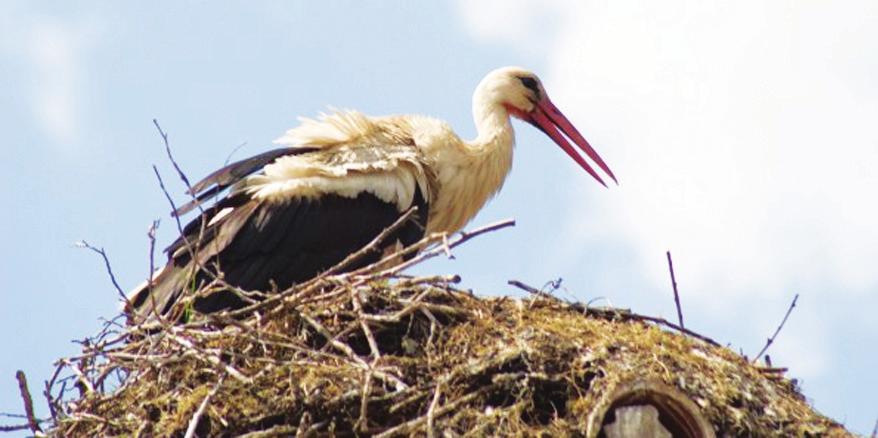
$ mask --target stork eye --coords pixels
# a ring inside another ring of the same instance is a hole
[[[518,78],[525,87],[530,90],[534,92],[535,96],[538,98],[540,97],[540,92],[538,84],[536,79],[532,77],[520,77]]]

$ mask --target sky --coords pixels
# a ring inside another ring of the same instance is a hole
[[[437,260],[416,269],[421,273],[459,273],[464,286],[484,295],[519,295],[506,282],[512,278],[537,286],[561,277],[560,297],[630,308],[639,313],[676,318],[664,251],[672,251],[686,325],[752,357],[778,325],[795,293],[799,302],[770,351],[774,365],[785,366],[817,409],[865,435],[878,417],[878,317],[878,202],[878,130],[878,2],[854,0],[830,2],[695,1],[639,2],[502,0],[445,2],[355,1],[325,2],[93,2],[88,7],[59,2],[0,2],[0,106],[6,214],[0,216],[0,334],[0,412],[22,413],[14,371],[24,369],[34,390],[51,375],[53,360],[79,351],[74,341],[97,332],[101,317],[114,317],[120,303],[98,256],[73,244],[81,239],[105,249],[124,290],[142,282],[149,270],[147,228],[159,218],[158,244],[170,243],[176,231],[151,167],[155,163],[178,201],[185,199],[152,121],[156,117],[167,132],[178,161],[191,178],[198,178],[227,161],[262,152],[301,116],[312,116],[333,106],[376,114],[422,113],[448,121],[464,139],[475,137],[470,108],[471,91],[486,72],[503,65],[520,65],[539,73],[549,94],[613,169],[621,184],[604,190],[537,130],[518,123],[515,166],[500,195],[478,215],[469,227],[515,217],[517,227],[481,237],[456,250],[455,260]],[[38,416],[47,412],[38,399]]]

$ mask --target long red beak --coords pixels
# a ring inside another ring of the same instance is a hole
[[[537,127],[551,138],[575,161],[587,172],[605,187],[607,187],[602,179],[588,163],[571,145],[567,138],[575,144],[617,184],[617,180],[613,173],[598,154],[571,123],[550,100],[547,96],[543,96],[537,103],[535,108],[529,113],[523,114],[517,111],[514,114]]]

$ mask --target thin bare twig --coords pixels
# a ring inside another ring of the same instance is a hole
[[[878,419],[876,419],[875,425],[870,436],[872,438],[878,438]]]
[[[127,302],[127,298],[124,292],[119,285],[114,275],[107,255],[104,249],[94,247],[84,240],[75,243],[76,247],[88,249],[100,255],[104,261],[107,272],[113,285],[117,291],[123,302]]]
[[[189,422],[184,438],[191,438],[195,436],[197,426],[212,397],[215,396],[224,380],[224,376],[222,376],[217,383],[205,397],[199,406],[197,410]]]
[[[49,380],[45,381],[45,385],[43,394],[47,401],[51,416],[53,420],[57,421],[58,411],[61,410],[60,399],[63,394],[59,393],[57,398],[52,396],[52,389],[59,375],[63,369],[63,364],[56,363],[55,371]]]
[[[404,270],[410,267],[441,254],[446,254],[446,251],[453,249],[471,239],[483,234],[496,231],[501,229],[515,225],[515,219],[507,219],[490,224],[471,231],[460,231],[458,238],[446,245],[442,245],[429,251],[425,251],[406,261],[383,271],[378,274],[378,277],[383,277],[395,275]],[[442,235],[432,236],[435,240],[436,237],[443,238]]]
[[[370,347],[373,362],[381,358],[381,353],[377,342],[369,326],[364,319],[364,315],[363,306],[358,294],[357,288],[350,288],[351,300],[352,304],[357,315],[357,318]]]
[[[518,288],[534,295],[546,298],[555,298],[550,294],[541,290],[532,287],[520,281],[516,280],[508,280],[507,284]]]
[[[195,352],[197,357],[225,370],[225,372],[240,382],[246,384],[252,384],[252,379],[248,377],[230,365],[223,362],[219,355],[204,351],[188,340],[174,334],[168,334],[169,338],[170,339],[190,351]]]
[[[165,146],[166,153],[173,166],[177,172],[179,177],[183,181],[186,186],[188,191],[191,195],[195,196],[196,194],[192,193],[192,187],[190,182],[188,178],[182,170],[174,158],[170,147],[168,138],[168,134],[163,131],[156,118],[152,120],[162,138]]]
[[[439,403],[440,397],[441,396],[442,382],[438,382],[434,391],[434,395],[428,408],[426,425],[428,438],[434,438],[435,436],[434,428],[435,418],[435,412]]]
[[[157,218],[152,223],[147,233],[149,241],[149,275],[147,279],[147,284],[148,294],[152,295],[152,290],[155,273],[155,259],[154,255],[156,242],[156,232],[160,222]]]
[[[413,432],[428,420],[427,414],[396,426],[384,431],[376,436],[376,438],[411,435]],[[433,417],[436,418],[454,410],[461,406],[470,402],[488,390],[493,388],[494,384],[479,389],[459,398],[452,402],[433,410]]]
[[[167,200],[171,206],[173,212],[176,210],[176,205],[169,193],[159,172],[156,165],[151,165],[157,178],[161,189]],[[183,226],[180,219],[177,215],[172,215],[175,219],[178,231],[185,240],[185,236],[183,232]],[[187,240],[186,245],[190,244]]]
[[[31,431],[35,433],[42,432],[39,423],[34,414],[33,402],[29,391],[25,373],[19,369],[16,373],[16,378],[18,381],[20,393],[23,401],[28,425]]]
[[[0,417],[14,418],[19,419],[27,419],[27,416],[22,414],[15,414],[3,412],[0,412]]]
[[[683,317],[676,280],[670,251],[666,252],[670,274],[672,282],[675,303],[680,327],[685,327],[683,320]]]
[[[360,408],[359,417],[355,424],[355,429],[361,431],[365,432],[369,430],[368,421],[368,408],[369,396],[371,395],[373,383],[373,371],[370,369],[365,372],[365,380],[363,385],[360,403]]]
[[[799,294],[795,294],[795,295],[781,322],[771,337],[767,339],[767,341],[765,345],[753,359],[751,362],[756,363],[758,359],[762,356],[773,343],[775,339],[783,327],[789,316],[796,305]]]
[[[663,318],[648,316],[634,313],[627,309],[614,309],[592,308],[582,303],[572,303],[566,302],[552,295],[546,293],[516,280],[511,280],[507,283],[532,294],[554,300],[560,304],[568,306],[576,311],[609,319],[616,318],[623,320],[648,321],[680,332],[689,336],[700,340],[714,346],[720,346],[719,343],[708,337],[670,322]]]
[[[380,233],[365,246],[359,250],[347,256],[340,262],[323,273],[321,276],[326,276],[334,274],[344,270],[352,264],[370,252],[378,250],[381,244],[385,242],[390,235],[395,232],[407,222],[417,211],[418,207],[413,207],[408,210],[392,224]]]
[[[26,424],[22,424],[24,425],[1,426],[0,427],[0,432],[9,432],[22,430],[26,430],[30,429],[30,425]]]

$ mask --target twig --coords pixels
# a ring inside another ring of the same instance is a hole
[[[148,295],[152,296],[152,290],[155,273],[155,258],[154,256],[156,240],[156,232],[160,221],[157,219],[152,222],[147,234],[149,241],[149,274],[147,280]],[[153,299],[153,305],[155,304]]]
[[[80,368],[80,367],[73,363],[72,360],[62,359],[61,362],[74,373],[77,379],[77,382],[80,388],[81,396],[87,393],[91,393],[95,390],[92,385],[87,378]]]
[[[246,315],[258,310],[268,308],[293,296],[305,296],[310,294],[314,291],[322,290],[328,279],[333,277],[343,280],[359,277],[351,286],[358,286],[367,282],[394,277],[401,271],[440,254],[444,254],[444,248],[434,248],[429,251],[425,251],[403,263],[393,266],[379,272],[374,272],[391,260],[398,259],[435,243],[441,238],[441,233],[424,237],[421,241],[393,253],[374,263],[344,274],[328,275],[340,265],[338,265],[312,279],[293,286],[262,301],[227,313],[228,317],[236,317]],[[491,224],[469,232],[461,232],[459,238],[449,244],[449,248],[453,248],[479,235],[515,225],[515,220],[509,219]],[[453,275],[452,280],[459,281],[457,277]],[[347,293],[343,289],[340,293]],[[376,241],[374,240],[367,247]]]
[[[412,207],[407,211],[391,225],[383,230],[365,246],[359,250],[347,256],[340,262],[326,271],[320,276],[326,276],[334,274],[344,270],[352,264],[370,252],[378,250],[380,246],[391,234],[395,232],[409,220],[417,211],[417,207]]]
[[[771,337],[767,339],[767,341],[765,345],[760,351],[753,359],[750,363],[756,363],[758,359],[762,356],[773,343],[776,337],[779,333],[796,305],[799,294],[795,294],[794,298],[786,312],[786,313],[781,322]]]
[[[49,380],[45,381],[45,386],[43,394],[47,401],[51,416],[53,420],[57,421],[58,411],[61,409],[59,401],[63,394],[59,394],[58,398],[54,398],[51,392],[56,380],[64,367],[64,364],[56,364],[56,368],[53,374]]]
[[[42,432],[39,423],[34,414],[33,403],[29,390],[25,374],[21,369],[16,372],[16,378],[18,381],[20,393],[23,400],[26,416],[30,430],[35,433]]]
[[[424,415],[384,431],[375,437],[378,438],[405,435],[410,435],[422,424],[428,420],[427,415]],[[435,418],[441,416],[457,408],[462,405],[470,402],[477,397],[488,390],[493,388],[492,384],[470,393],[432,411]]]
[[[394,275],[412,266],[441,254],[445,254],[447,250],[453,249],[471,239],[483,234],[495,231],[515,225],[515,219],[506,219],[508,220],[499,221],[477,229],[472,231],[461,231],[458,238],[447,245],[442,245],[438,248],[423,252],[412,258],[404,262],[380,272],[375,276],[379,278]],[[432,237],[442,237],[441,233],[440,235]]]
[[[352,304],[357,315],[357,318],[370,347],[372,357],[373,361],[381,358],[381,353],[377,342],[369,326],[364,319],[364,314],[363,307],[356,288],[350,288],[351,300]]]
[[[206,395],[188,424],[188,426],[184,438],[191,438],[195,436],[196,429],[201,417],[206,409],[211,399],[219,390],[225,376],[222,376],[212,390]]]
[[[27,416],[22,414],[15,414],[3,412],[0,412],[0,417],[4,417],[20,419],[27,419]]]
[[[369,396],[371,395],[373,383],[373,371],[370,369],[365,372],[365,380],[363,386],[360,403],[360,408],[359,417],[354,426],[355,430],[364,432],[368,431],[368,408]]]
[[[2,426],[0,426],[0,432],[10,432],[30,429],[30,425],[26,424],[22,425]]]
[[[119,285],[115,277],[113,272],[107,255],[104,249],[102,248],[99,249],[91,245],[84,240],[79,240],[81,241],[75,243],[76,247],[88,249],[100,255],[103,259],[107,271],[112,283],[117,291],[123,302],[127,302],[127,298],[124,292]]]
[[[532,287],[520,281],[516,280],[508,280],[506,284],[516,287],[534,295],[547,298],[555,298],[550,294],[541,290]]]
[[[562,305],[568,306],[572,309],[585,314],[590,314],[605,318],[618,318],[626,321],[631,320],[652,322],[662,326],[670,328],[707,343],[716,346],[720,346],[719,343],[708,337],[670,322],[663,318],[647,316],[634,313],[626,309],[612,309],[590,308],[586,304],[566,302],[554,296],[527,285],[519,281],[512,280],[507,283],[532,294],[551,299]]]
[[[689,336],[698,339],[714,346],[720,347],[722,345],[710,338],[693,331],[672,323],[663,318],[655,317],[633,313],[629,311],[630,312],[619,313],[623,320],[631,320],[648,321],[676,330]],[[589,312],[597,312],[597,309],[588,309]]]
[[[878,438],[878,419],[876,419],[875,425],[870,436],[872,438]]]
[[[169,338],[190,351],[197,353],[196,356],[214,365],[222,368],[230,375],[240,382],[248,385],[252,383],[252,379],[248,377],[230,365],[223,362],[221,358],[217,355],[204,351],[197,347],[191,342],[178,336],[173,334],[169,334]]]
[[[186,186],[190,194],[195,195],[192,191],[191,183],[174,158],[171,149],[169,145],[168,135],[163,131],[158,122],[157,119],[153,119],[153,122],[162,138],[164,143],[166,152],[168,157],[179,176]]]
[[[683,318],[677,285],[677,284],[673,267],[671,255],[670,251],[666,252],[670,274],[672,282],[675,303],[680,327],[685,327],[683,320]]]
[[[441,393],[442,382],[438,382],[436,386],[433,397],[428,409],[426,426],[427,430],[427,434],[428,438],[434,438],[435,436],[434,428],[435,416],[435,412],[438,405]]]
[[[295,438],[304,438],[309,427],[311,422],[311,417],[310,412],[306,411],[301,415],[298,426],[296,427],[296,431]]]
[[[154,164],[152,167],[157,178],[161,189],[167,200],[171,206],[172,210],[176,210],[176,205],[171,197],[157,168]],[[183,227],[179,217],[176,215],[172,215],[175,219],[178,231],[185,240],[185,236],[183,232]],[[185,244],[189,245],[188,240]]]

